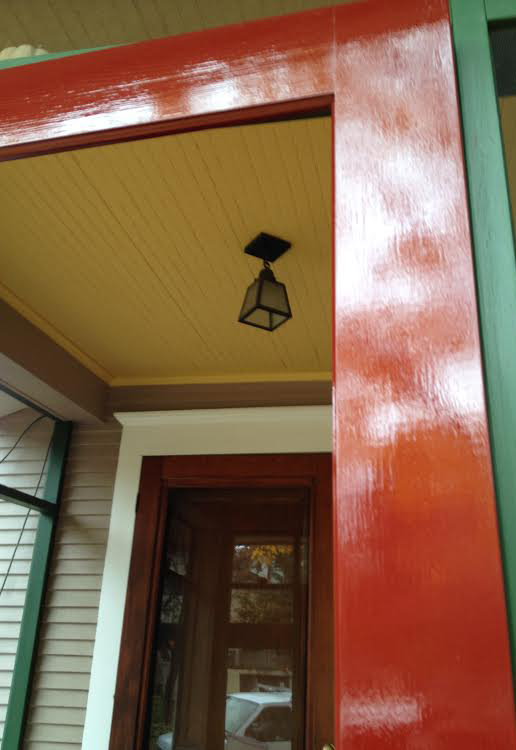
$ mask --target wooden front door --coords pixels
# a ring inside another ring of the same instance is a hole
[[[177,747],[237,750],[300,750],[334,742],[331,456],[327,454],[180,457],[144,460],[137,514],[119,666],[110,747],[160,748]]]
[[[4,71],[1,75],[0,159],[21,158],[35,154],[204,127],[268,120],[331,108],[334,126],[334,468],[335,692],[336,742],[339,749],[454,748],[486,747],[501,750],[516,744],[512,682],[481,359],[457,93],[447,0],[370,0],[312,12],[113,49]]]

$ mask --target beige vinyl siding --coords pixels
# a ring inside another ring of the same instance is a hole
[[[103,426],[75,426],[73,430],[49,579],[24,744],[26,750],[78,750],[81,746],[104,560],[106,547],[113,489],[120,439],[120,429],[114,422]]]
[[[34,494],[41,476],[39,496],[43,494],[46,476],[42,469],[53,427],[53,421],[46,418],[37,423],[23,438],[18,446],[7,456],[9,451],[27,426],[39,416],[34,410],[24,408],[14,413],[0,418],[0,483]],[[16,651],[38,517],[37,512],[31,512],[26,524],[11,569],[0,598],[0,738],[2,737]],[[27,513],[25,508],[9,502],[0,502],[0,589],[3,582]]]

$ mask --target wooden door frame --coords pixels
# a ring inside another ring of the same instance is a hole
[[[332,421],[331,406],[273,407],[116,414],[117,419],[123,426],[103,578],[82,750],[108,749],[111,730],[113,706],[129,569],[134,535],[135,516],[142,461],[145,456],[182,455],[225,455],[277,453],[329,453],[332,449]]]
[[[507,626],[481,362],[462,147],[447,0],[372,0],[96,52],[2,71],[0,159],[10,159],[161,134],[309,113],[331,103],[334,129],[334,341],[335,577],[337,746],[376,750],[434,741],[455,750],[470,747],[472,738],[497,750],[516,744]],[[460,383],[467,378],[467,398],[462,397]]]
[[[141,747],[144,740],[145,720],[148,709],[148,682],[154,637],[158,590],[168,503],[168,493],[170,489],[257,488],[305,488],[309,490],[311,511],[310,532],[311,539],[317,514],[317,527],[331,539],[331,529],[326,527],[331,521],[331,494],[332,466],[331,453],[313,453],[214,455],[148,457],[143,460],[120,653],[110,744],[110,750],[125,747]],[[324,736],[318,720],[319,707],[333,700],[333,670],[329,658],[331,640],[309,636],[307,666],[308,674],[306,728],[306,748],[318,747],[334,739],[330,736]],[[308,628],[310,632],[325,622],[332,606],[328,596],[331,580],[320,580],[318,559],[313,559],[310,565],[309,597],[310,601]],[[323,515],[325,506],[329,514]]]

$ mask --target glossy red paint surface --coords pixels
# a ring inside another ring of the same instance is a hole
[[[416,21],[421,3],[411,3],[402,31],[389,3],[366,16],[357,8],[339,13],[337,75],[335,113],[336,207],[336,453],[338,618],[345,631],[337,656],[340,725],[351,748],[380,748],[509,748],[515,745],[510,671],[483,389],[460,130],[448,19],[422,25]]]
[[[37,153],[56,145],[35,143],[63,138],[60,147],[69,139],[75,145],[84,141],[84,134],[91,134],[94,141],[112,140],[113,134],[104,132],[138,125],[150,132],[174,129],[173,120],[179,120],[197,118],[199,127],[205,126],[206,115],[257,106],[285,103],[332,93],[333,65],[332,10],[324,9],[307,14],[299,14],[243,25],[226,27],[205,33],[196,33],[100,51],[84,55],[60,59],[31,66],[11,68],[2,72],[2,94],[0,104],[0,158],[26,153],[30,142]]]
[[[8,158],[63,147],[180,128],[186,119],[191,126],[236,120],[235,109],[273,105],[288,113],[294,100],[333,95],[335,162],[335,541],[337,747],[341,750],[506,750],[516,745],[514,713],[503,588],[483,391],[463,162],[446,0],[374,0],[370,2],[134,46],[134,55],[122,48],[4,71],[0,120],[0,157]]]

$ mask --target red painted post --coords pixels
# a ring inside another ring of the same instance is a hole
[[[335,111],[336,297],[335,309],[336,479],[335,531],[337,580],[337,697],[341,747],[355,750],[515,748],[513,699],[502,578],[484,395],[460,126],[447,3],[372,3],[367,14],[358,6],[338,9]]]

